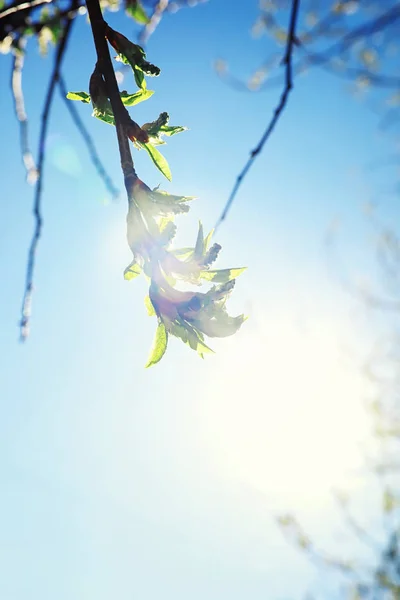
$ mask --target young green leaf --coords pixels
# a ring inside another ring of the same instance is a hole
[[[171,136],[175,134],[186,130],[186,127],[176,126],[168,126],[169,118],[169,114],[166,112],[162,112],[156,120],[152,122],[145,123],[142,127],[148,134],[153,145],[157,145],[165,143],[162,139],[163,135]]]
[[[145,369],[158,363],[166,352],[168,340],[168,333],[163,322],[159,321],[152,349],[147,363]]]
[[[246,267],[242,268],[225,269],[217,270],[206,270],[201,272],[200,275],[201,279],[212,282],[219,283],[226,283],[238,277],[242,273],[246,270]]]
[[[126,13],[133,18],[136,22],[140,24],[147,25],[150,21],[150,20],[145,11],[139,0],[128,0],[126,3]]]
[[[144,143],[138,142],[141,147],[145,148],[152,160],[155,165],[166,178],[171,181],[172,177],[170,169],[168,163],[161,153],[153,146],[149,143]]]
[[[129,281],[135,278],[141,274],[141,268],[135,261],[131,261],[133,262],[124,270],[124,279]]]
[[[115,50],[117,51],[119,60],[130,65],[134,72],[135,80],[139,88],[146,89],[146,84],[144,78],[144,74],[152,76],[158,76],[160,72],[160,69],[147,61],[145,52],[141,46],[133,43],[127,38],[107,25],[106,30],[106,37]]]
[[[214,229],[213,228],[205,238],[204,241],[204,249],[206,252],[209,248],[214,231]]]
[[[84,92],[68,92],[67,96],[66,97],[67,99],[76,101],[80,101],[84,103],[90,103],[90,95]]]
[[[93,116],[111,125],[115,125],[115,121],[113,113],[110,104],[110,108],[104,108],[103,110],[97,107],[95,107],[93,112]]]
[[[160,130],[164,135],[171,136],[187,130],[189,128],[182,126],[171,126],[165,125],[160,127]]]
[[[122,103],[126,106],[133,106],[137,104],[150,98],[154,93],[154,91],[146,89],[140,89],[139,91],[133,94],[129,94],[126,92],[121,92],[120,96],[121,96]]]
[[[147,295],[144,300],[144,303],[149,317],[153,316],[157,315],[156,314],[154,307],[150,299],[149,295]]]

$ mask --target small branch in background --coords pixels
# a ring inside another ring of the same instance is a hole
[[[45,99],[41,120],[41,128],[39,137],[37,170],[38,174],[35,190],[33,208],[33,213],[35,221],[35,226],[29,250],[27,266],[25,287],[21,311],[20,330],[20,337],[21,341],[25,341],[29,334],[29,330],[33,289],[33,284],[36,253],[41,234],[43,222],[41,210],[43,171],[45,160],[45,150],[49,118],[53,100],[55,88],[59,77],[60,69],[65,52],[67,43],[73,22],[69,17],[65,24],[63,33],[57,48],[53,69]],[[76,8],[76,0],[73,0],[71,8]]]
[[[58,84],[60,92],[72,119],[83,139],[87,147],[91,161],[95,167],[99,176],[103,181],[105,186],[110,194],[113,200],[119,199],[120,192],[116,187],[106,170],[99,156],[94,143],[83,122],[76,108],[75,104],[66,98],[68,91],[67,87],[63,78],[59,75]]]
[[[238,177],[221,215],[216,224],[215,231],[225,219],[234,200],[240,186],[254,162],[256,158],[261,152],[264,146],[274,129],[286,105],[288,97],[293,87],[292,74],[292,56],[296,33],[296,26],[299,9],[300,0],[293,0],[292,4],[289,28],[286,49],[283,61],[286,70],[285,79],[285,86],[278,105],[270,122],[258,144],[251,152],[248,160]]]
[[[35,7],[45,4],[51,3],[53,0],[31,0],[30,2],[14,3],[8,6],[1,11],[0,12],[0,20],[7,17],[20,11],[33,9]]]
[[[24,56],[25,40],[19,39],[18,46],[14,51],[14,55],[12,65],[11,82],[11,86],[14,102],[15,113],[20,125],[20,143],[22,159],[26,170],[26,174],[28,183],[33,184],[36,182],[38,174],[33,156],[30,149],[28,131],[28,119],[25,111],[24,98],[22,86],[22,74],[24,62]]]
[[[159,0],[155,6],[151,17],[149,21],[145,26],[142,31],[139,37],[139,41],[143,46],[147,42],[150,36],[152,35],[159,24],[162,18],[163,14],[167,9],[169,4],[169,0]]]

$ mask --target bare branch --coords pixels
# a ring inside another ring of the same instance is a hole
[[[299,10],[300,0],[293,0],[292,4],[288,36],[285,54],[283,60],[285,67],[285,86],[278,105],[275,110],[272,118],[257,146],[251,152],[248,160],[238,177],[231,193],[220,217],[216,224],[215,228],[216,230],[225,219],[241,184],[254,162],[255,158],[260,154],[264,146],[274,129],[286,105],[288,97],[293,87],[292,74],[292,59],[293,47],[295,39],[296,27],[297,19]]]
[[[41,234],[43,222],[41,209],[43,171],[45,159],[45,149],[49,120],[56,84],[58,80],[62,61],[73,22],[73,19],[67,18],[61,38],[58,45],[52,73],[50,79],[42,113],[38,149],[38,161],[37,166],[38,176],[35,189],[33,209],[33,213],[35,221],[35,227],[28,255],[25,287],[21,311],[20,330],[20,337],[21,341],[25,341],[29,334],[29,329],[33,288],[33,283],[36,253]],[[71,8],[75,9],[77,0],[72,0]]]
[[[30,149],[28,133],[28,119],[25,111],[24,98],[22,86],[22,73],[24,62],[24,53],[25,41],[21,39],[17,41],[18,47],[14,51],[14,55],[12,65],[11,82],[11,86],[14,102],[15,113],[20,125],[20,143],[22,158],[26,171],[28,183],[34,184],[37,179],[37,171],[34,159]]]
[[[72,119],[83,139],[87,147],[91,161],[95,167],[99,176],[103,181],[105,186],[113,199],[117,199],[120,195],[120,191],[115,186],[110,176],[107,172],[100,158],[95,145],[82,120],[76,108],[75,104],[66,98],[68,91],[64,80],[60,74],[58,81],[59,90]]]
[[[51,3],[53,0],[32,0],[29,2],[24,2],[20,3],[16,2],[6,7],[4,10],[0,11],[0,20],[7,17],[20,11],[29,10],[35,7],[45,4]]]
[[[169,0],[159,0],[155,6],[153,12],[152,16],[150,18],[149,22],[143,29],[139,37],[139,41],[143,44],[145,44],[153,33],[159,24],[164,12],[168,9]]]

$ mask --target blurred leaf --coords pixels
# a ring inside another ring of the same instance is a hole
[[[319,20],[318,16],[315,12],[311,11],[305,15],[305,22],[308,27],[313,27],[317,24]]]
[[[287,32],[285,29],[278,27],[273,30],[273,36],[278,42],[285,43],[287,42]]]
[[[145,300],[144,298],[144,303],[147,310],[148,316],[156,316],[156,313],[153,305],[150,299],[149,295],[146,295]]]
[[[364,65],[370,69],[376,69],[378,66],[378,56],[374,49],[362,49],[359,55],[360,60]]]
[[[214,231],[214,229],[212,229],[209,233],[204,240],[204,248],[206,252],[209,248]]]
[[[246,270],[246,267],[242,268],[227,269],[215,270],[206,270],[201,272],[200,275],[201,278],[207,281],[211,281],[217,283],[225,283],[234,279],[238,277],[242,273]]]
[[[53,35],[51,29],[47,26],[43,26],[40,30],[37,36],[37,38],[41,55],[44,56],[47,54],[48,48],[49,43],[53,42]]]
[[[335,3],[332,7],[332,13],[350,15],[356,13],[360,4],[359,0],[343,0]]]
[[[203,226],[201,222],[199,222],[199,229],[194,251],[194,255],[197,259],[198,258],[202,257],[204,253],[204,239]]]
[[[84,103],[90,103],[90,95],[84,92],[68,92],[67,97],[66,95],[67,99],[68,99],[76,101],[80,101]]]
[[[164,324],[165,323],[159,322],[156,332],[155,338],[153,344],[148,361],[145,367],[145,369],[156,364],[160,361],[165,353],[167,348],[168,338],[168,334]]]
[[[135,278],[141,274],[141,268],[135,261],[131,261],[133,262],[124,270],[124,279],[129,281]]]
[[[383,511],[386,513],[390,513],[394,511],[396,509],[400,507],[400,503],[399,499],[395,496],[391,490],[387,488],[384,492],[383,497]]]
[[[128,0],[126,3],[126,10],[127,14],[133,18],[137,23],[147,25],[150,21],[150,20],[145,11],[139,0]]]
[[[187,248],[176,249],[172,251],[175,256],[181,260],[187,260],[192,258],[193,257],[194,249],[192,248],[187,247]]]

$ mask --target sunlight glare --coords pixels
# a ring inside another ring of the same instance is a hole
[[[208,383],[212,390],[203,413],[205,434],[211,455],[226,475],[244,481],[250,486],[278,500],[306,504],[322,502],[333,487],[344,485],[349,489],[348,476],[353,477],[352,485],[356,484],[355,473],[362,465],[362,443],[368,437],[368,420],[363,407],[364,383],[355,366],[351,369],[344,364],[340,336],[347,331],[338,331],[338,323],[320,321],[315,323],[305,331],[283,319],[266,324],[257,332],[244,329],[240,339],[240,351],[234,346],[223,358],[219,355],[214,381]]]

